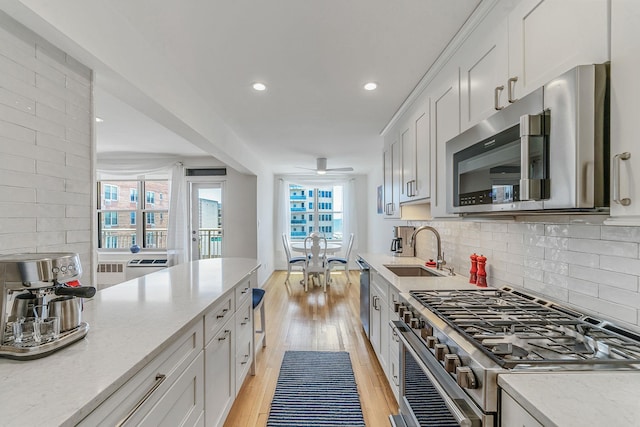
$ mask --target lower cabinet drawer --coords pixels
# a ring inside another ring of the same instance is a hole
[[[151,427],[187,427],[196,426],[203,421],[204,407],[204,355],[201,351],[198,356],[180,376],[139,423],[133,416],[130,424]]]
[[[137,424],[131,422],[135,419],[139,420],[162,398],[202,351],[203,329],[203,324],[202,320],[195,324],[186,332],[178,338],[103,402],[78,424],[82,426],[127,426]]]

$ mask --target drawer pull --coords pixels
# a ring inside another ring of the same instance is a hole
[[[221,314],[219,314],[215,317],[218,319],[222,319],[221,318],[225,317],[226,313],[230,310],[226,308],[222,310]]]
[[[248,286],[246,289],[245,287],[243,291],[241,291],[241,294],[246,294],[249,290],[250,289]]]
[[[241,365],[243,365],[247,363],[249,359],[250,355],[249,354],[245,354],[244,357],[245,357],[245,361],[241,362]]]
[[[249,317],[245,317],[244,320],[244,322],[241,322],[241,325],[245,325],[249,323],[250,318]]]
[[[118,427],[123,426],[136,412],[146,401],[160,386],[164,381],[166,379],[166,375],[158,373],[155,378],[155,382],[153,385],[142,397],[125,417],[125,418],[115,425]]]
[[[218,341],[222,341],[226,340],[226,339],[229,335],[231,331],[229,330],[225,330],[223,336],[218,338]]]

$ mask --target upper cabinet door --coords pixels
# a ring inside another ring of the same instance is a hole
[[[638,27],[640,23],[640,0],[612,0],[611,11],[611,153],[612,160],[611,175],[611,218],[607,223],[626,225],[640,225],[640,187],[637,178],[640,174],[640,151],[639,151],[637,123],[640,116],[640,80],[637,73],[640,68],[640,58],[638,44]]]
[[[461,130],[463,131],[482,120],[488,117],[507,104],[508,54],[508,37],[507,12],[500,14],[498,9],[476,27],[457,56],[460,60],[460,78]]]
[[[447,196],[446,191],[446,181],[450,172],[446,170],[446,142],[460,133],[460,109],[459,86],[459,68],[451,64],[443,69],[438,78],[430,87],[431,119],[431,171],[432,175],[431,186],[431,215],[435,217],[458,216],[447,214],[446,209]]]
[[[428,110],[429,108],[428,102],[422,102],[412,115],[400,126],[401,132],[401,176],[400,203],[426,199],[430,197],[431,192],[430,183],[430,173],[431,169],[430,160],[430,126]]]
[[[415,184],[416,176],[416,148],[415,129],[412,120],[408,120],[405,126],[401,127],[401,134],[400,138],[401,142],[401,173],[400,202],[405,202],[411,200],[413,196],[413,192],[411,187]]]
[[[384,212],[385,218],[400,218],[400,209],[399,202],[400,196],[399,192],[400,182],[399,183],[400,175],[399,169],[400,163],[400,143],[396,140],[388,144],[383,154],[384,208]]]
[[[577,65],[599,63],[604,63],[610,59],[608,39],[609,0],[523,0],[514,9],[508,18],[509,36],[509,78],[517,79],[512,84],[513,98],[520,98]]]

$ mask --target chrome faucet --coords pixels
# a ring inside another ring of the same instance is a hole
[[[414,258],[416,254],[415,241],[416,235],[421,231],[425,230],[429,230],[433,232],[436,238],[437,244],[437,251],[436,268],[441,271],[446,263],[443,256],[441,244],[441,239],[440,235],[436,229],[430,226],[421,226],[415,230],[410,238],[409,245],[413,247],[413,252]]]

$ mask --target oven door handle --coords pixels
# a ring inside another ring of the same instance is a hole
[[[393,329],[397,332],[398,336],[406,351],[408,351],[418,364],[444,401],[446,405],[450,410],[456,421],[462,427],[470,427],[481,426],[482,422],[476,413],[469,407],[463,408],[452,399],[450,395],[459,395],[455,390],[448,390],[446,385],[441,383],[431,371],[430,365],[438,369],[443,369],[439,364],[435,367],[433,363],[417,353],[409,341],[412,337],[416,339],[412,332],[406,330],[406,326],[401,322],[397,321],[391,321]]]

